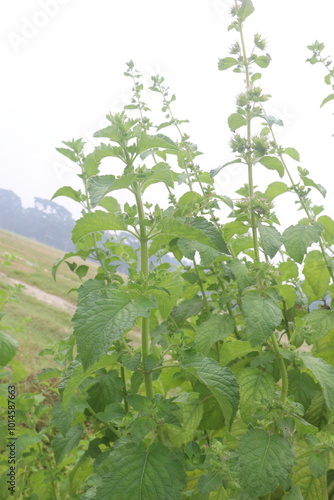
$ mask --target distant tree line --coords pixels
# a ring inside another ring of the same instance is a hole
[[[74,247],[71,241],[71,232],[75,222],[71,214],[66,208],[51,201],[35,197],[34,207],[24,208],[20,198],[13,192],[9,190],[0,189],[0,227],[46,244],[65,251],[73,251]]]
[[[0,228],[16,233],[67,252],[76,250],[71,240],[71,232],[74,226],[75,222],[70,212],[64,207],[52,201],[36,197],[34,199],[34,207],[24,208],[18,195],[10,190],[0,189]],[[120,232],[118,235],[119,240],[126,238],[126,243],[135,250],[138,250],[138,242],[135,238],[128,234]],[[164,255],[160,261],[167,262],[173,265],[178,265],[178,262],[172,257],[168,255]],[[128,265],[122,262],[117,270],[123,273],[127,273]],[[157,264],[156,256],[150,259],[153,264]],[[108,237],[104,234],[103,241]]]

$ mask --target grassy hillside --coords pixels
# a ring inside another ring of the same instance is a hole
[[[35,372],[46,366],[50,366],[50,360],[37,354],[47,345],[67,336],[71,330],[71,318],[73,314],[76,300],[76,292],[67,293],[70,289],[80,287],[80,280],[75,274],[71,272],[66,264],[62,264],[58,271],[56,283],[52,278],[51,271],[52,265],[58,258],[63,256],[64,252],[18,235],[0,229],[0,288],[17,287],[17,282],[26,286],[18,296],[18,301],[12,301],[6,305],[6,314],[2,320],[2,326],[17,339],[20,345],[17,357],[25,366],[30,373]],[[93,263],[89,263],[90,269],[88,277],[94,277],[97,266]],[[80,259],[73,258],[69,260],[79,263]],[[10,265],[5,263],[10,261]]]

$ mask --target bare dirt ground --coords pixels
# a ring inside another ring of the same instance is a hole
[[[24,286],[23,292],[35,298],[40,301],[57,308],[65,311],[71,314],[73,314],[75,310],[75,306],[71,303],[62,298],[52,294],[50,294],[38,288],[28,284],[16,279],[9,277],[3,273],[0,273],[3,278],[5,278],[8,283],[12,285],[17,284]]]

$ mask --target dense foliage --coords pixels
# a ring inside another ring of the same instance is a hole
[[[74,334],[58,346],[55,358],[63,369],[58,402],[53,406],[51,423],[37,417],[42,430],[34,434],[23,428],[20,485],[28,498],[74,498],[108,500],[175,500],[184,499],[219,500],[292,499],[317,500],[330,498],[334,491],[333,421],[334,409],[334,314],[331,309],[334,275],[331,245],[334,241],[334,221],[309,197],[314,188],[325,197],[325,189],[310,178],[308,171],[299,166],[299,154],[294,148],[277,145],[274,128],[284,124],[264,110],[269,97],[258,84],[262,71],[270,62],[265,40],[256,33],[251,51],[246,50],[243,33],[244,23],[254,10],[251,0],[235,1],[229,30],[235,30],[238,38],[227,56],[219,60],[219,69],[241,73],[246,85],[236,99],[236,111],[228,118],[233,156],[226,164],[207,174],[196,163],[200,154],[171,110],[175,96],[170,94],[162,76],[153,77],[150,90],[161,95],[164,122],[154,127],[146,104],[141,76],[130,60],[125,75],[132,80],[133,97],[122,113],[107,115],[110,124],[94,134],[104,142],[88,153],[81,139],[66,142],[58,151],[76,163],[83,186],[82,192],[65,185],[54,196],[68,196],[82,205],[83,211],[71,234],[77,248],[54,265],[54,277],[60,264],[66,260],[83,280],[78,292],[78,307],[73,318]],[[214,179],[225,166],[239,162],[248,172],[248,183],[237,191],[237,200],[215,190]],[[304,218],[282,232],[274,208],[275,198],[292,192]],[[101,264],[94,280],[83,281],[88,266],[71,263],[72,256],[95,259]],[[254,184],[263,167],[271,170],[277,178],[261,193]],[[125,232],[138,239],[138,251],[111,235],[110,231]],[[149,194],[154,186],[167,192],[166,204],[152,205]],[[30,472],[38,446],[46,466]],[[112,158],[113,173],[100,174],[101,165],[106,157]],[[171,252],[180,265],[173,266],[158,259]],[[118,274],[119,261],[125,261],[129,267],[127,278]],[[125,204],[113,196],[117,190],[128,190]],[[317,61],[321,59],[322,45],[310,46]],[[220,212],[222,205],[229,207],[229,217],[223,221]],[[36,484],[43,484],[43,496],[37,495]],[[41,379],[56,375],[54,371],[40,375]],[[156,256],[156,265],[149,264],[149,257]],[[38,412],[48,411],[39,404]]]

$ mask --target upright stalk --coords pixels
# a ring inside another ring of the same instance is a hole
[[[255,215],[253,207],[254,190],[253,173],[253,163],[251,155],[251,119],[249,111],[247,111],[247,139],[248,153],[246,159],[248,170],[249,198],[249,202],[250,218],[252,233],[253,242],[255,259],[256,262],[260,262],[260,257],[258,240],[257,233],[257,228]],[[247,91],[251,89],[250,75],[249,72],[249,64],[246,51],[243,30],[242,22],[239,20],[239,29],[241,44],[243,60],[244,64],[246,81],[246,85]],[[235,0],[236,7],[238,6]]]
[[[150,341],[149,318],[142,317],[142,330],[141,334],[142,350],[142,356],[144,368],[144,376],[145,388],[147,397],[152,398],[153,394],[152,376],[151,373],[146,371],[145,366],[145,360],[149,354],[150,346]],[[139,234],[140,248],[140,258],[141,264],[140,268],[144,279],[148,276],[149,269],[148,250],[148,239],[146,231],[146,227],[142,224],[140,224]],[[143,222],[145,218],[143,203],[139,184],[137,182],[134,186],[134,192],[138,213],[139,221]]]
[[[253,175],[253,162],[251,154],[251,119],[250,112],[247,110],[246,122],[247,120],[247,140],[248,152],[246,156],[246,160],[248,167],[249,199],[250,220],[251,224],[253,241],[255,262],[260,262],[259,244],[258,239],[256,219],[253,207],[254,190]],[[275,333],[272,334],[271,340],[275,354],[277,358],[279,366],[282,383],[281,401],[285,402],[287,397],[288,387],[288,379],[287,370],[283,359],[280,353],[277,339]],[[250,79],[249,68],[249,63],[246,51],[244,38],[242,21],[239,21],[239,29],[242,53],[245,71],[246,83],[247,92],[252,86]],[[259,277],[257,283],[259,289],[262,289],[262,281]],[[236,9],[238,6],[237,1],[235,0]]]

